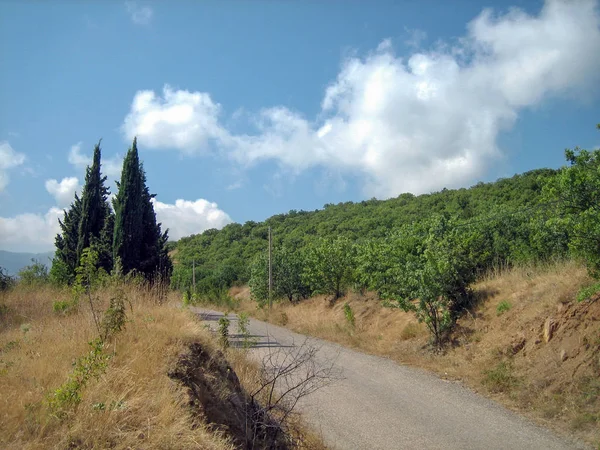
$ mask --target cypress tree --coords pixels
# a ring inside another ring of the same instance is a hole
[[[64,211],[64,217],[62,221],[59,218],[59,224],[61,231],[55,238],[55,242],[56,250],[50,275],[53,280],[58,283],[72,283],[75,277],[75,270],[78,262],[77,253],[80,220],[81,216],[82,202],[76,193],[75,198],[68,211]]]
[[[137,140],[135,139],[124,160],[121,180],[118,184],[118,192],[113,204],[115,211],[113,250],[113,259],[120,258],[122,269],[125,274],[135,270],[143,274],[146,279],[153,281],[158,274],[168,281],[172,272],[172,266],[166,246],[168,239],[168,231],[162,232],[161,224],[157,222],[152,200],[156,195],[151,194],[146,184],[146,177],[143,166],[140,162],[137,147]]]
[[[94,149],[92,166],[87,166],[85,182],[82,194],[81,205],[81,217],[78,232],[77,257],[78,261],[84,249],[93,246],[99,254],[99,260],[98,265],[108,271],[112,269],[111,245],[113,240],[106,236],[113,224],[112,214],[108,201],[109,190],[105,185],[107,177],[102,177],[100,140]]]
[[[156,276],[160,276],[164,280],[168,281],[172,272],[172,264],[166,246],[168,239],[168,229],[163,233],[161,230],[161,223],[157,223],[152,200],[156,195],[150,193],[149,189],[146,184],[146,176],[142,164],[140,168],[143,190],[142,194],[143,216],[143,234],[141,252],[141,259],[140,270],[148,280],[154,280]]]
[[[141,255],[141,248],[143,236],[143,206],[142,202],[143,184],[137,147],[137,141],[135,137],[132,146],[128,151],[123,163],[123,167],[121,175],[121,181],[117,183],[118,191],[113,203],[115,214],[113,238],[113,258],[116,263],[118,257],[124,274],[140,269]]]

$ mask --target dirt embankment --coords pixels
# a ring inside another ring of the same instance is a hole
[[[261,408],[259,404],[248,396],[242,386],[234,370],[221,351],[207,349],[198,342],[189,345],[188,351],[181,356],[175,369],[168,374],[171,378],[177,380],[187,387],[189,395],[189,405],[198,415],[202,423],[208,423],[215,432],[224,434],[232,440],[236,448],[253,449],[287,449],[292,447],[287,443],[288,439],[282,432],[276,421],[272,420]]]

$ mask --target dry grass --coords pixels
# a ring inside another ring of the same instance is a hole
[[[450,344],[443,355],[434,355],[427,349],[428,331],[408,313],[384,307],[371,295],[350,294],[331,307],[327,299],[321,296],[293,305],[286,302],[276,304],[271,312],[259,310],[251,300],[247,289],[238,288],[231,294],[242,301],[240,308],[263,320],[267,320],[301,333],[319,337],[374,354],[389,357],[403,363],[419,366],[434,371],[444,378],[458,380],[543,424],[568,434],[573,434],[596,445],[600,444],[600,347],[600,301],[587,306],[574,301],[581,287],[591,283],[584,267],[574,262],[560,262],[555,264],[523,267],[492,273],[473,287],[478,300],[477,305],[459,319]],[[547,318],[553,319],[557,325],[554,339],[547,343],[542,340],[543,326]],[[356,316],[356,327],[348,327],[342,307],[347,301]],[[568,357],[561,361],[563,350]]]
[[[68,292],[43,287],[36,289],[19,288],[7,293],[0,293],[1,316],[0,339],[0,447],[9,449],[60,448],[187,448],[220,449],[232,448],[226,437],[211,432],[206,425],[192,418],[187,407],[187,394],[182,386],[168,378],[167,373],[187,344],[193,341],[207,341],[211,339],[189,313],[175,307],[173,302],[158,306],[151,294],[141,289],[127,288],[127,294],[133,305],[133,313],[129,312],[126,329],[109,342],[104,352],[115,354],[110,360],[106,372],[88,383],[83,392],[82,401],[61,420],[53,416],[46,401],[49,395],[65,381],[72,369],[72,363],[89,350],[87,343],[96,336],[91,314],[87,305],[82,302],[77,312],[71,315],[61,316],[52,312],[52,301],[68,298]],[[105,307],[110,293],[103,292],[98,307]]]

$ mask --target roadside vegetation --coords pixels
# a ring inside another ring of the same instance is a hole
[[[321,371],[302,379],[296,373],[312,362],[310,349],[291,356],[287,370],[272,379],[273,367],[250,360],[245,351],[253,344],[245,321],[238,323],[246,344],[241,350],[229,349],[228,324],[218,337],[212,336],[193,313],[182,307],[179,294],[168,289],[172,266],[168,253],[167,234],[157,222],[135,140],[126,157],[117,195],[111,208],[107,200],[109,194],[100,171],[100,145],[95,146],[93,163],[88,169],[81,199],[77,196],[61,222],[61,232],[56,238],[56,252],[51,269],[35,260],[13,279],[0,268],[0,411],[0,447],[9,449],[36,448],[196,448],[203,449],[324,448],[319,438],[307,431],[293,410],[298,399],[277,392],[276,384],[290,374],[306,393],[319,386]]]
[[[600,369],[598,280],[600,273],[600,150],[588,151],[578,148],[564,151],[568,165],[558,170],[542,169],[466,189],[443,191],[416,197],[406,193],[391,200],[327,205],[322,211],[281,214],[259,223],[234,224],[183,239],[177,244],[172,286],[186,291],[191,303],[213,302],[225,310],[241,310],[301,332],[325,338],[438,371],[441,375],[463,380],[471,386],[540,420],[599,444],[600,412],[598,384]],[[269,299],[269,268],[266,236],[269,226],[275,235],[271,259],[272,287]],[[196,267],[196,286],[192,284],[192,264]],[[275,305],[270,312],[267,307],[271,299]]]

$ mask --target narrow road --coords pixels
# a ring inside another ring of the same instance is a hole
[[[388,359],[365,354],[322,340],[310,338],[311,345],[317,347],[317,364],[325,366],[333,364],[341,374],[341,378],[304,398],[300,405],[300,411],[307,422],[322,435],[326,444],[333,449],[511,449],[531,449],[550,450],[587,448],[584,444],[563,439],[464,387],[458,383],[445,381],[428,372],[400,365]],[[251,352],[260,359],[279,348],[290,348],[304,343],[307,337],[274,325],[251,319],[248,330],[256,338]],[[196,313],[214,329],[222,313],[193,307]],[[229,315],[232,322],[230,333],[235,346],[237,327],[237,316]]]

